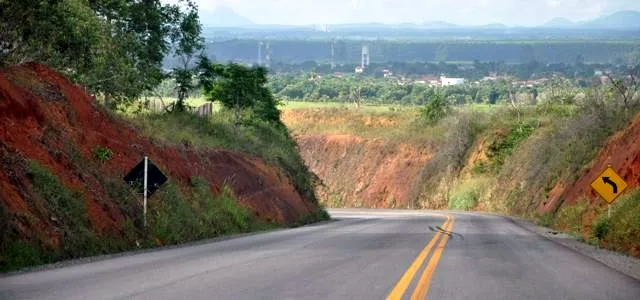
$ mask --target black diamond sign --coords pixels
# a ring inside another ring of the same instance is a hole
[[[147,173],[148,179],[147,188],[147,192],[148,198],[167,181],[167,177],[160,171],[158,167],[151,162],[151,160],[148,160]],[[135,187],[140,194],[144,193],[144,159],[137,165],[124,177],[124,181],[131,186]]]

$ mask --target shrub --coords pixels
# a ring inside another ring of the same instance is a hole
[[[605,238],[609,231],[610,226],[609,224],[609,220],[606,218],[602,218],[602,217],[597,220],[597,221],[592,227],[592,236],[598,240],[602,240]]]
[[[422,111],[423,116],[429,123],[434,124],[438,122],[443,119],[450,114],[451,110],[451,103],[445,98],[444,94],[440,93],[435,93],[432,98],[425,106]]]
[[[113,154],[112,150],[106,147],[97,147],[92,150],[92,152],[93,156],[101,162],[104,163],[112,158]]]
[[[471,210],[476,206],[481,194],[487,186],[487,181],[484,179],[473,179],[464,182],[454,187],[451,192],[449,196],[449,200],[448,205],[449,209],[458,210]]]
[[[608,221],[609,225],[609,229],[606,234],[604,240],[616,250],[630,252],[634,250],[640,249],[640,189],[636,189],[619,198],[612,206],[612,212],[611,217]],[[607,214],[605,210],[602,219]]]
[[[523,122],[515,125],[505,137],[496,141],[490,145],[488,151],[491,162],[492,169],[497,172],[502,165],[503,165],[506,158],[511,155],[515,148],[532,134],[536,128],[536,125],[532,122]]]

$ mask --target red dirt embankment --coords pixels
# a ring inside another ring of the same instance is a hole
[[[11,218],[10,222],[19,235],[39,239],[54,246],[59,242],[55,216],[35,200],[26,168],[26,160],[34,161],[50,170],[69,189],[82,192],[88,210],[91,226],[99,233],[120,231],[125,217],[117,203],[118,199],[112,199],[95,177],[88,174],[88,170],[80,169],[72,162],[79,157],[83,160],[96,160],[91,152],[97,147],[104,147],[113,150],[113,158],[104,164],[94,163],[100,174],[119,180],[146,155],[178,186],[185,186],[193,176],[205,178],[210,184],[215,195],[225,183],[229,185],[243,204],[264,220],[286,223],[295,222],[300,216],[315,210],[315,204],[301,197],[289,180],[280,170],[266,164],[261,160],[222,150],[202,150],[187,146],[170,146],[141,136],[135,128],[94,106],[94,99],[80,87],[73,84],[63,76],[41,65],[31,64],[0,71],[0,206]]]
[[[350,135],[302,135],[296,137],[302,157],[312,171],[320,177],[328,189],[319,191],[319,197],[328,207],[361,207],[384,208],[406,208],[414,203],[421,190],[420,181],[420,173],[431,158],[431,149],[423,149],[404,143],[394,144],[380,138],[376,139],[365,139]]]
[[[605,202],[598,198],[597,194],[593,191],[590,185],[601,173],[609,164],[629,185],[628,190],[640,186],[640,115],[637,115],[635,119],[623,130],[620,131],[610,138],[607,144],[600,152],[593,162],[590,168],[572,185],[566,186],[566,184],[560,183],[554,188],[549,199],[541,208],[542,211],[546,211],[555,205],[560,199],[564,199],[564,204],[571,204],[586,198],[593,204],[605,206]]]

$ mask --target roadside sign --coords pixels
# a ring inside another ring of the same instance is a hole
[[[167,181],[167,177],[160,171],[158,167],[148,160],[147,181],[147,196],[150,196],[157,190]],[[145,160],[143,160],[138,164],[124,177],[124,181],[128,184],[135,187],[140,194],[144,193],[145,165]]]
[[[613,203],[627,188],[627,184],[622,177],[617,174],[613,168],[608,167],[591,183],[591,187],[609,204]]]

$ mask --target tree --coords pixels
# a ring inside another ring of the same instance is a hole
[[[256,115],[260,119],[280,124],[280,112],[277,107],[278,103],[273,96],[270,90],[265,86],[267,82],[267,69],[263,67],[247,67],[233,63],[225,65],[212,63],[207,59],[202,59],[199,65],[200,72],[200,80],[204,90],[206,98],[210,101],[220,101],[225,108],[234,109],[237,113],[244,109],[252,109]]]
[[[442,92],[435,92],[429,101],[423,109],[422,113],[424,117],[428,122],[432,124],[436,123],[447,116],[450,113],[451,109],[450,107],[451,105],[447,100],[445,96]]]
[[[160,83],[165,77],[162,67],[164,57],[169,53],[172,33],[180,32],[180,4],[164,4],[158,0],[22,0],[20,1],[0,1],[0,55],[0,66],[9,66],[29,62],[37,62],[45,64],[66,74],[73,80],[87,87],[91,92],[104,95],[112,104],[118,101],[138,97],[143,91],[151,89]]]
[[[175,79],[178,98],[175,107],[175,111],[185,111],[185,106],[184,101],[187,97],[190,91],[195,88],[194,80],[195,70],[193,59],[197,52],[204,50],[204,42],[201,36],[202,27],[199,21],[197,6],[191,0],[187,0],[187,11],[183,13],[179,13],[180,26],[172,32],[172,38],[176,47],[175,56],[179,57],[181,65],[177,68],[174,68],[171,76]]]

